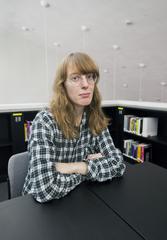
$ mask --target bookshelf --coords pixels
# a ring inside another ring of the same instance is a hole
[[[11,109],[11,112],[4,112],[0,111],[0,133],[1,131],[0,138],[0,182],[6,181],[7,177],[7,171],[8,161],[10,157],[14,154],[21,152],[26,151],[27,147],[27,143],[25,133],[25,123],[26,125],[28,120],[29,124],[34,118],[39,110],[37,109],[35,110],[17,111],[22,109],[17,109],[14,111],[15,109]]]
[[[138,142],[139,144],[143,143],[147,145],[151,146],[150,155],[150,160],[146,160],[161,166],[167,169],[167,156],[166,152],[167,146],[167,104],[160,105],[152,103],[148,103],[148,107],[145,102],[140,106],[138,102],[135,105],[133,101],[128,104],[123,101],[121,102],[115,102],[113,107],[109,102],[103,106],[105,112],[111,119],[110,132],[113,138],[115,144],[124,154],[124,159],[129,162],[136,163],[140,162],[139,159],[130,156],[125,152],[124,147],[125,149],[124,141],[130,139],[135,142]],[[134,131],[131,131],[125,128],[125,123],[124,121],[127,115],[131,115],[138,119],[144,118],[153,119],[153,125],[155,129],[150,130],[154,130],[152,136],[150,132],[143,134],[139,134]]]

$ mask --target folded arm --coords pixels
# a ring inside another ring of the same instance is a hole
[[[119,149],[115,148],[113,141],[107,128],[96,138],[96,150],[97,154],[93,154],[89,155],[87,160],[88,162],[88,170],[87,179],[94,181],[98,181],[100,182],[112,179],[114,177],[118,177],[122,176],[125,170],[125,165],[123,162],[123,158],[122,154]]]
[[[103,181],[110,180],[114,177],[118,177],[122,176],[125,170],[125,165],[123,162],[123,158],[122,154],[119,149],[115,148],[113,141],[107,128],[96,138],[96,147],[95,151],[96,153],[89,154],[86,159],[82,162],[68,163],[57,163],[57,171],[70,174],[77,173],[84,175],[85,175],[86,179],[89,180],[102,182]]]

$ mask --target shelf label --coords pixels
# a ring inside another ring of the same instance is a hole
[[[121,107],[118,107],[118,112],[121,116],[123,113],[123,109],[125,108]]]
[[[20,113],[13,113],[12,116],[22,116],[24,114]]]
[[[22,115],[24,114],[17,112],[19,113],[12,113],[12,116],[14,117],[14,121],[17,123],[20,123],[22,120]]]
[[[123,110],[125,108],[121,107],[118,107],[118,110]]]

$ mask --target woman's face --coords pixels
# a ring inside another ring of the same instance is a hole
[[[65,88],[68,96],[71,101],[77,109],[83,108],[91,103],[93,96],[94,89],[95,85],[95,77],[93,78],[94,75],[90,73],[85,75],[80,74],[75,67],[69,66],[67,70],[67,79],[65,82]]]

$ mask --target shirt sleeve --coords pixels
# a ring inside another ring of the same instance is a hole
[[[124,172],[126,167],[124,163],[123,162],[123,156],[120,150],[116,148],[110,135],[108,128],[107,127],[96,139],[96,147],[95,151],[101,153],[103,157],[93,160],[88,160],[88,170],[87,179],[94,181],[97,181],[102,182],[108,180],[110,180],[115,177],[119,177],[123,175]]]
[[[56,147],[53,141],[53,133],[52,135],[53,130],[49,125],[44,122],[38,120],[33,123],[31,136],[29,142],[28,150],[30,155],[30,165],[29,169],[30,173],[31,189],[27,192],[31,193],[38,202],[44,202],[49,201],[53,199],[58,199],[64,196],[72,190],[79,184],[83,181],[82,175],[78,174],[64,174],[57,172],[55,167],[56,157]],[[26,191],[26,186],[23,190],[23,195]]]

